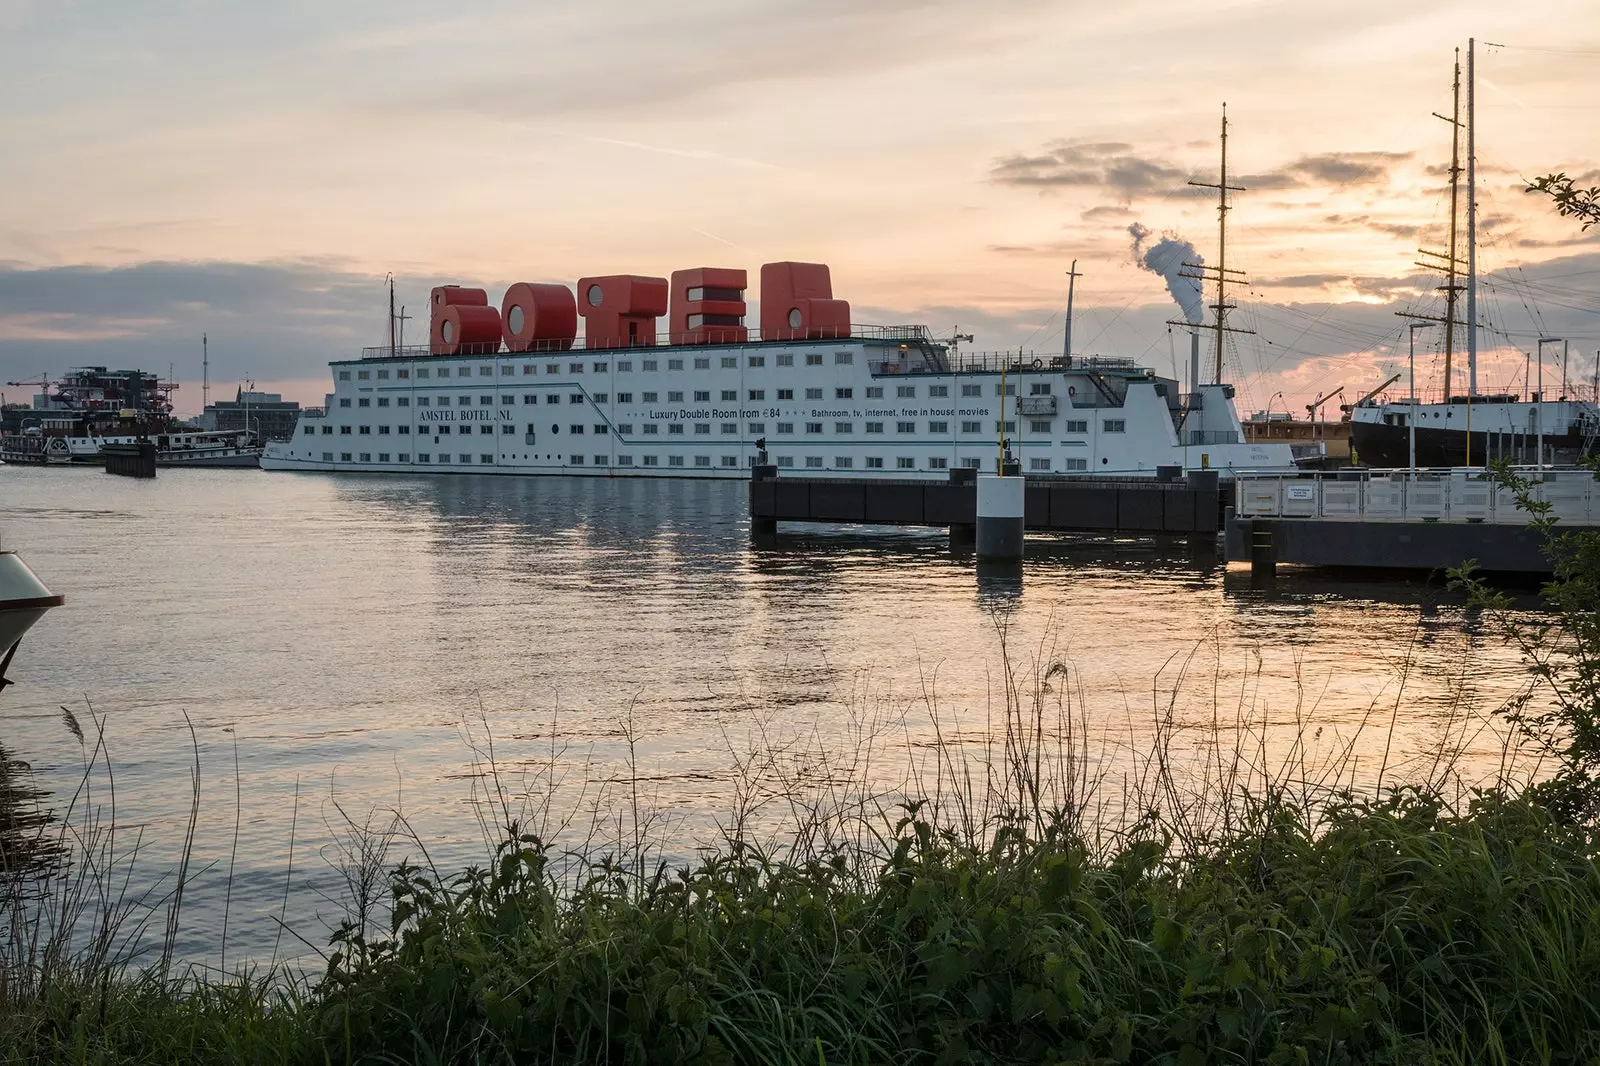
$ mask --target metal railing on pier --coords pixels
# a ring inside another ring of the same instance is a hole
[[[1533,517],[1518,506],[1514,495],[1480,469],[1342,471],[1332,476],[1241,476],[1235,480],[1235,514],[1241,518],[1321,519],[1347,521],[1408,521],[1525,524]],[[1579,468],[1547,469],[1525,468],[1518,472],[1535,481],[1534,498],[1550,503],[1550,515],[1569,525],[1600,525],[1600,483],[1590,471]]]
[[[726,327],[706,327],[701,330],[681,334],[659,333],[652,344],[608,344],[591,347],[587,338],[579,337],[572,341],[538,341],[526,352],[511,352],[498,343],[481,351],[462,353],[468,355],[561,355],[568,352],[601,352],[619,354],[656,351],[682,346],[705,347],[738,347],[752,344],[811,343],[851,339],[922,346],[936,344],[928,328],[920,325],[880,325],[854,324],[848,329],[807,334],[791,329],[783,329],[765,335],[757,328],[741,328],[736,332]],[[429,344],[390,347],[386,345],[362,348],[362,358],[373,360],[434,358]]]

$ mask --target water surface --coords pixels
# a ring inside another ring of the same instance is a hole
[[[1440,588],[1404,582],[1287,575],[1271,593],[1188,546],[1031,539],[1021,576],[978,574],[972,560],[953,557],[941,531],[789,530],[770,543],[751,543],[742,484],[685,481],[278,474],[254,471],[164,471],[153,482],[111,477],[97,470],[0,468],[0,534],[66,602],[26,638],[0,701],[0,742],[68,794],[82,757],[60,708],[104,716],[121,822],[144,824],[144,868],[166,869],[181,844],[191,796],[191,725],[200,763],[201,810],[184,945],[192,955],[216,954],[228,865],[233,864],[229,954],[267,956],[282,939],[276,915],[314,941],[336,908],[340,808],[356,821],[397,806],[442,866],[482,854],[472,790],[476,762],[465,736],[494,737],[496,760],[513,769],[535,767],[554,750],[567,770],[557,791],[577,805],[608,780],[640,780],[649,808],[675,814],[664,830],[686,844],[728,809],[734,754],[804,734],[807,747],[859,745],[863,720],[927,739],[930,695],[943,713],[979,727],[996,706],[1001,631],[1024,669],[1040,656],[1072,665],[1057,691],[1083,701],[1098,758],[1135,760],[1165,707],[1187,742],[1204,743],[1215,718],[1247,714],[1286,750],[1300,717],[1327,746],[1373,716],[1380,724],[1356,744],[1367,763],[1424,764],[1441,745],[1460,745],[1487,770],[1499,754],[1492,734],[1451,732],[1453,708],[1492,705],[1520,681],[1515,654],[1474,629]],[[233,854],[236,752],[240,824]]]

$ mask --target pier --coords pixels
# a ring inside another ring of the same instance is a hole
[[[156,474],[156,444],[148,439],[127,443],[107,443],[100,448],[106,472],[110,474],[140,478],[154,478]]]
[[[948,527],[955,542],[973,542],[978,520],[978,470],[967,468],[952,470],[947,481],[902,479],[780,476],[775,466],[756,466],[749,487],[749,512],[755,534],[773,534],[778,522]],[[1215,470],[1192,471],[1186,476],[1169,467],[1156,478],[1028,477],[1023,480],[1023,526],[1025,530],[1116,535],[1169,535],[1214,538],[1221,527],[1222,490]]]
[[[1533,516],[1518,507],[1514,496],[1481,469],[1342,471],[1336,476],[1249,477],[1235,481],[1233,513],[1225,525],[1225,552],[1229,562],[1248,562],[1257,573],[1270,574],[1277,564],[1438,571],[1472,560],[1482,570],[1532,574],[1550,573],[1541,535],[1528,527]],[[1536,481],[1536,498],[1549,503],[1559,530],[1600,527],[1600,484],[1588,470],[1568,468],[1521,472]]]

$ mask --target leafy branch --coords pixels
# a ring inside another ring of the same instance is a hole
[[[1578,824],[1600,816],[1600,531],[1592,529],[1562,530],[1539,486],[1544,478],[1520,474],[1505,461],[1490,464],[1489,479],[1513,494],[1519,508],[1530,515],[1529,527],[1543,538],[1553,577],[1541,589],[1548,611],[1534,616],[1514,610],[1507,594],[1488,585],[1470,564],[1452,573],[1455,583],[1466,590],[1473,605],[1485,611],[1502,636],[1521,651],[1531,683],[1502,709],[1534,754],[1554,762],[1556,771],[1531,793],[1560,819]],[[1600,459],[1590,458],[1580,463],[1600,478]]]
[[[1581,219],[1583,231],[1600,223],[1600,186],[1584,189],[1575,186],[1574,179],[1562,172],[1537,178],[1527,184],[1525,192],[1545,194],[1551,198],[1560,216]]]

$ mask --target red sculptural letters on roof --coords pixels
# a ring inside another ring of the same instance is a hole
[[[491,307],[472,305],[446,304],[435,308],[431,323],[431,352],[435,355],[489,354],[498,352],[501,342],[501,324],[499,311]]]
[[[764,264],[761,269],[761,334],[763,340],[818,339],[845,337],[850,336],[850,315],[849,302],[832,298],[830,271],[825,264],[781,262]]]
[[[444,284],[433,289],[431,298],[430,349],[434,355],[485,354],[497,351],[500,343],[500,316],[496,310],[487,306],[487,295],[484,290]]]
[[[669,344],[690,344],[743,343],[748,339],[748,331],[743,322],[747,309],[743,294],[747,284],[747,273],[744,269],[701,267],[676,271],[671,275],[671,310],[669,322]]]
[[[578,283],[577,301],[579,313],[585,318],[586,347],[590,349],[653,345],[656,339],[656,320],[667,312],[669,285],[665,278],[628,275],[582,277]]]
[[[751,334],[746,325],[748,273],[740,268],[698,267],[673,272],[671,279],[636,275],[608,275],[580,278],[576,294],[564,284],[519,282],[508,287],[499,310],[489,305],[486,290],[455,285],[436,286],[431,293],[430,351],[436,355],[488,354],[499,351],[502,341],[509,352],[565,351],[575,345],[579,315],[585,322],[586,348],[597,349],[656,345],[658,318],[670,311],[667,345],[745,343]],[[830,339],[850,336],[850,303],[833,298],[829,268],[824,264],[781,262],[761,266],[761,340]]]
[[[432,291],[431,306],[434,314],[438,313],[439,309],[445,306],[488,306],[487,292],[482,289],[465,287],[449,284],[435,287]]]
[[[507,289],[502,304],[503,336],[507,349],[512,352],[562,350],[571,349],[577,333],[577,305],[571,290],[562,284],[540,283],[516,283]]]

